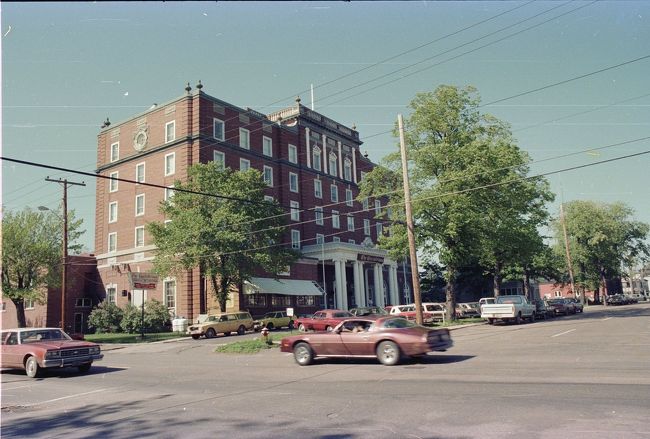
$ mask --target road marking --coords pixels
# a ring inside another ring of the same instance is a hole
[[[604,318],[603,321],[605,321],[613,318],[611,317],[606,317],[608,318]]]
[[[45,401],[28,404],[23,404],[20,406],[27,407],[28,407],[50,403],[67,399],[91,394],[105,391],[106,389],[98,389],[92,391],[80,393],[63,397],[53,399]]]
[[[570,333],[576,330],[577,329],[572,329],[558,334],[556,334],[550,337],[556,337]]]

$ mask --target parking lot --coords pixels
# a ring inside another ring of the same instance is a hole
[[[79,375],[73,370],[48,373],[44,378],[33,380],[18,371],[2,372],[2,437],[129,438],[133,437],[252,438],[515,438],[650,438],[648,415],[650,404],[650,303],[615,307],[590,307],[582,314],[523,325],[479,325],[452,330],[455,346],[450,351],[392,367],[383,366],[373,360],[320,360],[308,367],[297,366],[290,354],[283,354],[274,349],[251,355],[214,354],[214,346],[239,337],[177,341],[106,349],[104,360],[96,364],[88,375]]]

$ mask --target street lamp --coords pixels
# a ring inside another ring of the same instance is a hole
[[[63,214],[63,218],[59,217],[62,221],[63,225],[63,245],[62,243],[63,251],[62,275],[61,298],[61,329],[65,332],[65,301],[67,281],[67,271],[68,249],[68,234],[67,213],[67,209],[64,208]],[[38,210],[43,211],[49,211],[58,216],[56,213],[46,206],[38,206]]]

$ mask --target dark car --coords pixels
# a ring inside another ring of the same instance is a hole
[[[375,306],[368,307],[359,307],[350,309],[349,312],[354,316],[382,315],[388,315],[388,312],[384,308]]]
[[[316,357],[344,357],[377,358],[383,365],[396,365],[402,357],[419,357],[435,351],[445,351],[453,345],[448,329],[432,329],[417,325],[403,317],[386,316],[380,317],[368,316],[347,319],[338,324],[331,332],[312,333],[286,337],[281,340],[281,352],[293,352],[295,360],[301,366],[311,364]]]
[[[551,299],[547,300],[547,306],[553,309],[555,315],[568,315],[575,312],[575,307],[568,303],[567,303],[565,299],[561,298],[557,298],[555,299]]]
[[[535,300],[536,311],[535,312],[536,319],[542,319],[544,320],[550,317],[555,317],[555,312],[554,308],[547,304],[547,302],[543,300]]]
[[[579,312],[582,313],[584,309],[584,307],[581,301],[575,298],[567,298],[566,301],[572,303],[575,309],[575,312]]]
[[[77,367],[81,373],[87,372],[94,361],[102,360],[103,356],[99,345],[88,341],[74,340],[67,334],[59,328],[21,328],[15,329],[3,330],[1,334],[2,341],[1,350],[1,367],[23,369],[30,378],[38,377],[43,369],[70,367]]]

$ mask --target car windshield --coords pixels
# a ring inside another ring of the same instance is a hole
[[[22,343],[26,343],[37,342],[44,340],[70,340],[71,338],[66,334],[62,331],[58,329],[37,329],[39,330],[24,331],[21,335]]]
[[[383,325],[382,323],[381,327],[386,328],[404,328],[417,326],[415,324],[403,318],[392,318],[390,319],[384,320]]]

